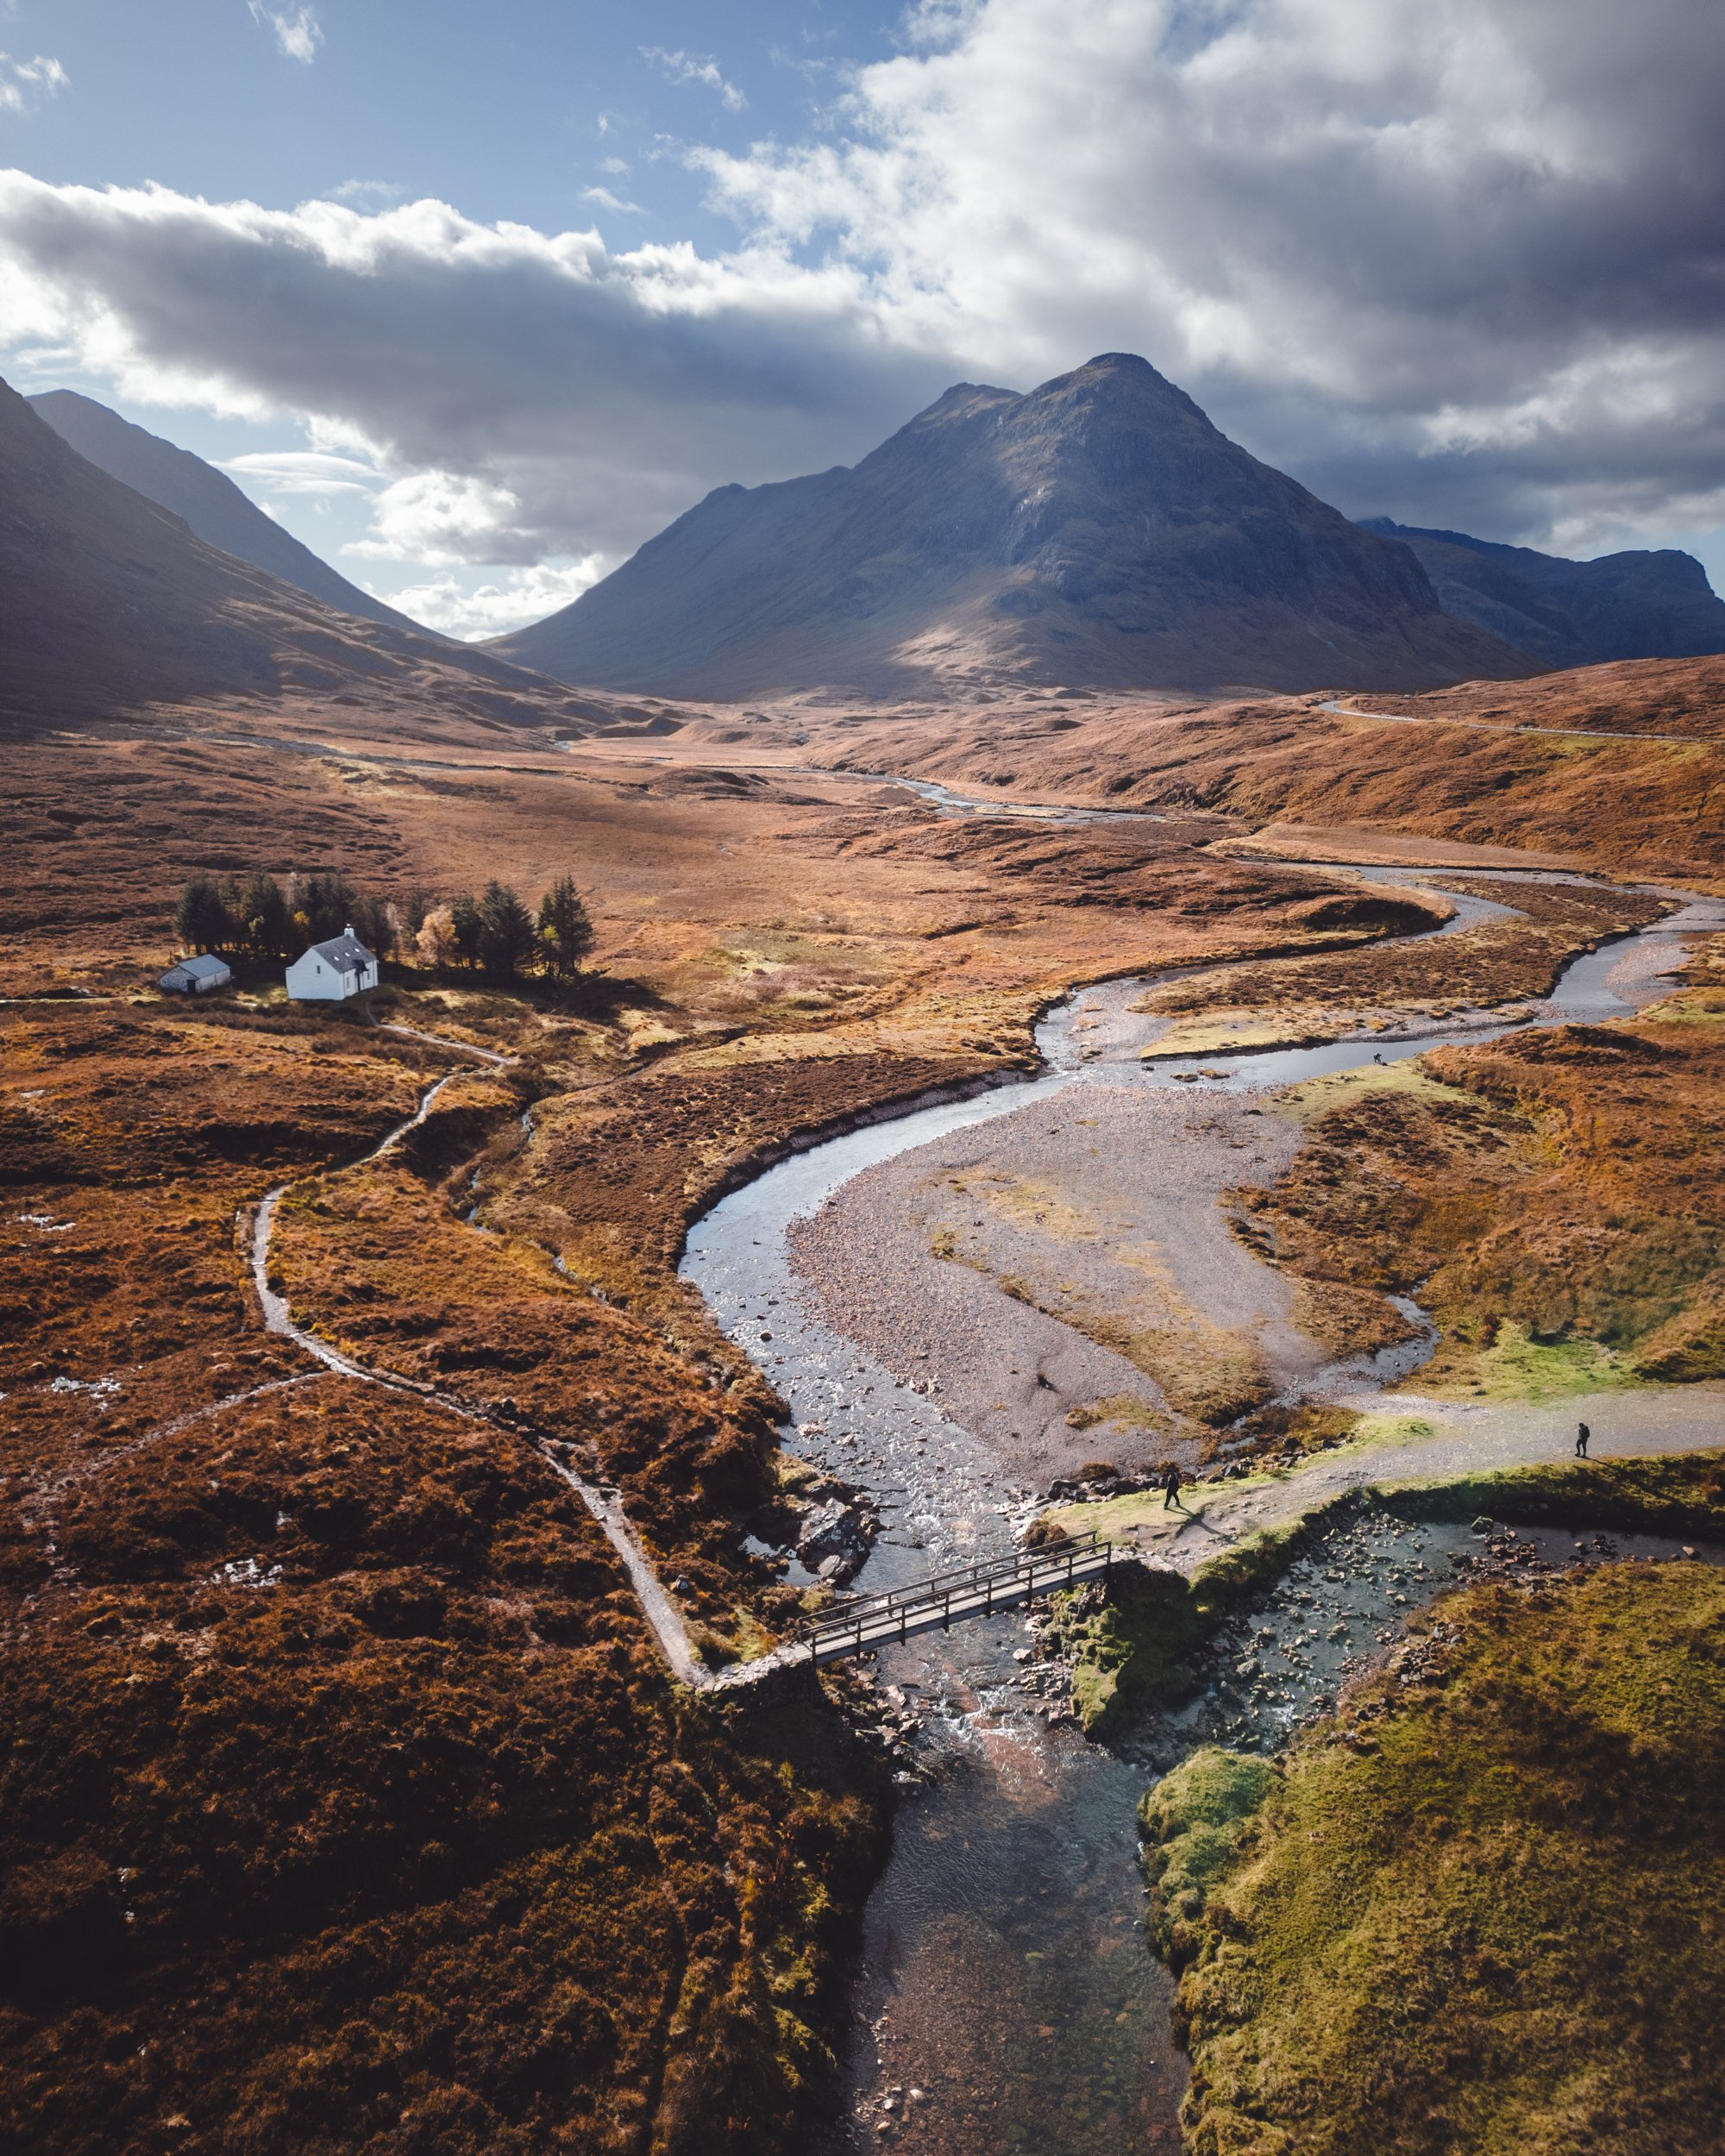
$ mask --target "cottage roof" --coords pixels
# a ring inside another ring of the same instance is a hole
[[[341,936],[316,943],[309,947],[339,971],[349,970],[375,962],[375,955],[360,942],[349,925]]]

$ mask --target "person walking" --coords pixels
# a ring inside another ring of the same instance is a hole
[[[1164,1494],[1164,1510],[1172,1507],[1184,1510],[1179,1501],[1179,1492],[1182,1486],[1182,1475],[1177,1463],[1169,1462],[1162,1479],[1162,1485]]]
[[[1584,1421],[1578,1424],[1578,1433],[1574,1451],[1577,1457],[1585,1460],[1588,1457],[1588,1449],[1590,1438],[1590,1432],[1588,1425]]]

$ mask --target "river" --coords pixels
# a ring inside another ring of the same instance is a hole
[[[1144,1942],[1134,1810],[1148,1777],[1226,1724],[1213,1700],[1145,1734],[1130,1758],[1085,1740],[1026,1652],[1029,1620],[1021,1612],[888,1650],[877,1671],[920,1721],[925,1775],[904,1794],[891,1858],[868,1905],[864,1972],[843,2076],[846,2104],[834,2152],[889,2146],[945,2156],[1101,2156],[1176,2143],[1186,2068],[1170,2028],[1171,1984]],[[1030,1477],[983,1438],[940,1411],[938,1354],[925,1376],[902,1382],[807,1307],[787,1250],[787,1232],[865,1169],[1026,1110],[1067,1119],[1126,1089],[1179,1087],[1239,1095],[1508,1030],[1488,1022],[1250,1055],[1141,1061],[1164,1022],[1131,1011],[1154,976],[1075,991],[1038,1028],[1044,1075],[967,1100],[928,1104],[796,1154],[721,1201],[690,1231],[682,1270],[794,1410],[787,1445],[872,1495],[885,1526],[856,1588],[866,1592],[913,1580],[952,1559],[1004,1552],[1039,1500]],[[1688,934],[1725,925],[1725,903],[1672,890],[1680,912],[1575,960],[1526,1023],[1547,1025],[1621,1016],[1657,998]],[[1543,872],[1489,872],[1502,903],[1444,890],[1444,872],[1369,868],[1366,880],[1440,891],[1458,907],[1445,934],[1511,911],[1517,881],[1552,880]],[[1362,1636],[1400,1620],[1433,1557],[1415,1538],[1416,1554],[1360,1620]],[[1406,1355],[1377,1376],[1390,1382],[1410,1367]]]

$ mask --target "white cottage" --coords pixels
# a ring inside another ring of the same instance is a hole
[[[379,970],[377,956],[359,941],[349,925],[340,937],[312,945],[286,968],[285,981],[289,999],[295,1000],[341,1000],[378,986]]]
[[[195,995],[210,993],[229,986],[232,977],[229,967],[212,954],[201,954],[179,962],[160,977],[160,987],[170,993]]]

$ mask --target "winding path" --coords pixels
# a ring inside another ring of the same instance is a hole
[[[1429,1436],[1343,1448],[1314,1457],[1295,1468],[1239,1482],[1189,1485],[1184,1512],[1164,1511],[1144,1500],[1108,1500],[1071,1508],[1069,1518],[1118,1537],[1143,1557],[1187,1573],[1248,1533],[1291,1522],[1345,1494],[1371,1487],[1385,1489],[1571,1459],[1577,1421],[1586,1420],[1597,1435],[1591,1462],[1609,1465],[1611,1459],[1710,1451],[1725,1445],[1725,1380],[1676,1387],[1616,1388],[1532,1403],[1463,1404],[1399,1395],[1375,1403],[1437,1426]]]
[[[551,1450],[548,1440],[530,1439],[550,1470],[579,1495],[622,1563],[643,1616],[668,1667],[680,1681],[696,1690],[717,1692],[756,1683],[796,1658],[790,1648],[715,1674],[705,1665],[693,1645],[676,1601],[663,1584],[629,1520],[618,1490],[583,1476]],[[420,1380],[377,1369],[343,1352],[296,1322],[287,1300],[269,1284],[270,1256],[279,1205],[295,1184],[286,1181],[270,1189],[257,1206],[251,1233],[250,1260],[253,1282],[266,1328],[289,1341],[338,1376],[418,1398],[468,1422],[486,1425],[518,1441],[523,1432],[512,1423]],[[413,1112],[348,1168],[365,1167],[389,1155],[411,1131],[423,1125],[436,1100],[460,1073],[450,1071],[423,1091]],[[392,1024],[384,1030],[473,1056],[486,1067],[509,1068],[516,1059],[457,1039]]]
[[[1395,724],[1447,726],[1505,735],[1547,736],[1557,739],[1577,738],[1627,743],[1653,742],[1695,748],[1725,748],[1718,738],[1603,729],[1593,730],[1550,727],[1530,724],[1509,724],[1435,713],[1408,714],[1362,710],[1337,698],[1321,702],[1316,708],[1333,715]]]

